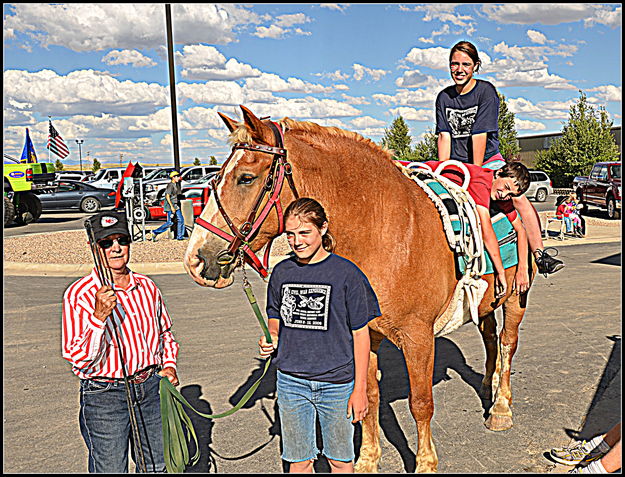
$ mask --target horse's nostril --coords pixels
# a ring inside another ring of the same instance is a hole
[[[218,254],[216,260],[218,265],[222,267],[224,267],[233,263],[235,258],[232,254],[225,250],[219,253]]]

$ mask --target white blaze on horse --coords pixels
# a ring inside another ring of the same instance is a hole
[[[433,411],[432,382],[434,359],[434,322],[447,309],[459,279],[454,253],[449,247],[438,211],[425,192],[395,167],[390,153],[369,140],[352,132],[284,118],[276,123],[258,118],[242,105],[244,121],[240,124],[220,114],[231,133],[233,150],[214,183],[210,201],[204,209],[192,234],[184,259],[186,271],[199,285],[217,288],[228,287],[233,281],[232,273],[239,253],[261,274],[266,274],[266,264],[254,255],[283,231],[282,211],[297,195],[314,197],[327,211],[337,243],[336,253],[353,261],[368,277],[379,299],[382,315],[369,324],[372,342],[368,381],[369,413],[363,423],[362,444],[356,469],[360,472],[375,472],[381,455],[379,439],[379,400],[377,351],[384,336],[401,349],[406,361],[410,384],[409,407],[418,428],[416,472],[435,472],[438,462],[431,431]],[[479,307],[480,329],[486,349],[486,367],[481,394],[494,401],[485,424],[490,430],[505,430],[512,426],[510,374],[511,361],[517,347],[519,326],[524,315],[527,294],[517,295],[512,292],[516,267],[506,270],[508,296],[496,301],[493,292],[493,275],[484,275],[489,286]],[[504,310],[504,325],[499,338],[496,333],[495,309],[502,305]],[[532,279],[535,273],[533,262],[530,267]]]

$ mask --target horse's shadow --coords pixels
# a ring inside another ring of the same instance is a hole
[[[380,384],[380,426],[387,439],[399,452],[406,472],[415,472],[415,456],[391,406],[392,402],[409,398],[409,384],[405,361],[402,352],[387,340],[383,340],[378,353],[379,359],[379,367],[382,372]],[[435,343],[435,357],[433,377],[433,385],[452,379],[447,372],[451,369],[458,373],[462,380],[471,386],[478,396],[483,376],[468,365],[462,352],[454,342],[446,338],[436,338]],[[281,439],[279,414],[276,396],[276,371],[272,364],[258,388],[243,408],[251,408],[260,402],[260,408],[267,417],[269,423],[268,432],[271,437],[279,436]],[[230,404],[235,405],[262,373],[265,363],[259,360],[259,364],[249,377],[230,398]],[[324,458],[319,458],[315,463],[315,472],[330,472],[330,466]],[[355,448],[357,453],[361,443],[361,428],[357,425],[355,435]],[[485,413],[492,402],[482,399],[482,405]],[[288,473],[288,464],[283,461],[283,471]],[[265,408],[266,403],[271,403],[272,410]],[[319,441],[317,445],[320,449],[323,443]],[[320,436],[319,428],[316,435]],[[282,447],[280,438],[280,452]]]

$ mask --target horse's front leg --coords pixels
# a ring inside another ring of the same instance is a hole
[[[376,473],[381,456],[379,417],[380,398],[379,387],[379,383],[378,352],[383,336],[375,332],[370,330],[371,342],[371,348],[368,372],[367,384],[368,412],[362,423],[362,441],[360,449],[359,457],[354,469],[358,473]]]
[[[498,368],[496,372],[499,376],[498,385],[494,393],[493,404],[489,412],[489,416],[484,424],[492,431],[502,431],[510,429],[513,425],[512,412],[511,406],[512,402],[511,380],[510,379],[512,359],[517,349],[519,334],[519,327],[525,313],[525,309],[520,306],[520,297],[514,295],[503,305],[504,317],[504,325],[500,337]]]
[[[433,327],[418,323],[411,331],[411,335],[402,343],[402,347],[408,371],[410,384],[409,402],[410,410],[416,422],[418,434],[416,461],[416,473],[431,473],[437,471],[438,459],[432,437],[431,425],[434,409],[432,387],[432,383],[434,364],[434,346]]]
[[[496,366],[498,359],[498,348],[497,325],[494,312],[490,312],[479,324],[479,329],[484,345],[486,354],[485,367],[485,372],[479,392],[480,397],[484,400],[491,401],[493,394],[493,377],[495,376]],[[495,387],[498,387],[498,374],[495,383]]]

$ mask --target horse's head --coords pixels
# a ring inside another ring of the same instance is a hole
[[[194,281],[203,286],[222,288],[233,283],[232,273],[237,265],[239,250],[243,250],[248,261],[258,260],[253,252],[258,251],[274,237],[282,232],[282,213],[281,194],[286,204],[294,197],[295,192],[290,175],[290,166],[286,161],[286,151],[283,143],[282,132],[275,123],[258,118],[246,108],[242,106],[244,121],[240,124],[219,113],[231,133],[232,151],[212,185],[210,198],[196,223],[202,226],[195,226],[184,257],[185,268]],[[282,187],[285,176],[292,187]],[[271,213],[274,207],[277,213]]]

